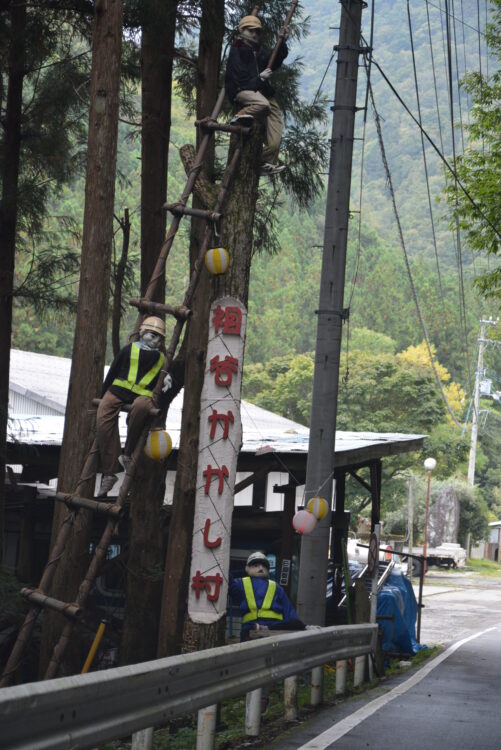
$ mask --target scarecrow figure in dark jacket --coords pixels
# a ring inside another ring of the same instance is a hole
[[[271,52],[260,47],[261,21],[255,16],[250,15],[242,18],[238,27],[239,34],[230,50],[226,71],[226,92],[231,102],[241,107],[232,119],[231,124],[250,126],[256,117],[266,117],[266,139],[262,154],[261,175],[272,175],[283,171],[286,167],[277,165],[278,156],[282,132],[282,114],[274,96],[275,92],[269,81],[273,71],[279,68],[289,52],[284,38],[272,68],[267,67]]]
[[[165,340],[165,325],[163,320],[157,317],[149,316],[142,322],[139,333],[139,341],[131,343],[123,347],[113,362],[103,383],[102,396],[96,415],[96,435],[100,456],[102,479],[97,497],[105,497],[118,480],[116,473],[129,468],[132,453],[153,405],[153,392],[165,360],[164,354],[160,350]],[[122,455],[118,423],[120,411],[125,403],[133,406],[127,420],[128,428],[126,443]],[[164,374],[162,391],[164,393],[172,386],[171,374]]]

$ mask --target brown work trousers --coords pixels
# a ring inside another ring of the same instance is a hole
[[[265,145],[262,152],[262,163],[268,163],[275,164],[278,158],[279,151],[283,127],[281,111],[275,99],[274,98],[268,99],[261,93],[248,90],[238,91],[236,98],[236,102],[243,107],[236,114],[247,114],[257,118],[266,116],[266,138]]]
[[[101,399],[96,416],[96,437],[99,449],[102,473],[107,476],[123,470],[118,461],[118,456],[122,453],[118,424],[120,410],[124,402],[108,390]],[[128,424],[127,437],[124,450],[125,455],[131,455],[140,436],[153,405],[152,398],[145,396],[138,396],[133,402],[131,411],[128,416],[127,426]]]

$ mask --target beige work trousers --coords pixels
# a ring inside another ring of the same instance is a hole
[[[99,449],[102,473],[107,476],[123,470],[118,461],[118,457],[121,453],[121,447],[118,424],[120,409],[123,404],[122,400],[108,390],[101,399],[96,416],[96,437]],[[153,406],[152,398],[145,396],[138,396],[133,402],[131,411],[128,416],[127,424],[128,428],[124,453],[129,456],[134,449]]]
[[[266,136],[265,145],[262,152],[262,163],[268,163],[275,164],[278,158],[279,151],[283,127],[281,111],[274,97],[268,100],[262,93],[248,90],[242,90],[236,96],[236,100],[242,107],[237,114],[248,114],[257,118],[262,117],[266,117]]]

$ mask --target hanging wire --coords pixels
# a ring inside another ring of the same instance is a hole
[[[486,79],[489,80],[489,49],[487,33],[485,32],[485,48],[486,70]],[[488,0],[485,0],[485,16],[486,32],[487,32],[487,26],[489,22],[488,9]]]
[[[422,129],[422,119],[419,88],[417,74],[415,53],[413,37],[412,24],[409,0],[407,0],[407,9],[408,21],[411,49],[413,68],[415,87],[421,141],[424,170],[427,190],[428,203],[430,218],[434,250],[436,262],[437,273],[439,282],[440,294],[443,295],[442,283],[440,269],[434,219],[433,213],[427,161],[424,137]]]
[[[363,183],[365,160],[366,135],[369,89],[371,77],[371,57],[369,54],[369,61],[364,55],[363,62],[366,72],[367,81],[365,97],[361,155],[360,168],[359,203],[358,225],[357,238],[357,249],[355,267],[351,283],[351,288],[348,305],[349,310],[352,306],[352,302],[358,277],[361,255],[362,210],[363,204]],[[346,387],[349,377],[349,359],[350,351],[349,347],[350,339],[350,318],[348,317],[347,324],[346,347],[346,367],[343,382]],[[369,45],[371,51],[373,47],[374,33],[375,5],[375,0],[372,1],[371,15],[370,38]]]
[[[457,263],[459,294],[460,324],[462,328],[464,351],[466,359],[468,374],[468,382],[471,383],[471,369],[468,350],[468,335],[466,321],[466,311],[464,285],[462,253],[462,248],[459,217],[458,184],[456,172],[456,151],[454,125],[453,79],[451,37],[450,20],[448,10],[448,0],[445,0],[446,20],[447,51],[448,71],[448,79],[450,98],[450,115],[452,147],[452,159],[455,177],[454,179],[455,197],[455,212],[457,259]]]
[[[456,71],[456,76],[457,96],[459,116],[462,149],[463,155],[465,150],[464,137],[461,96],[460,77],[458,58],[456,28],[456,22],[454,12],[454,0],[451,0],[453,13],[452,15],[453,23],[453,37]]]
[[[457,22],[463,24],[465,28],[467,28],[477,33],[483,34],[479,28],[467,23],[463,20],[456,18]],[[439,6],[430,1],[429,5],[439,10],[442,15],[447,14],[447,11],[444,10],[441,5],[441,0],[439,0]]]
[[[435,63],[433,47],[429,9],[429,2],[426,0],[427,23],[430,46],[430,52],[432,67],[434,85],[435,99],[437,114],[441,151],[444,152],[444,146],[441,120],[439,102],[437,82]]]
[[[336,51],[334,47],[333,48],[331,55],[324,72],[313,101],[313,105],[316,104],[320,94],[326,77],[330,67],[336,55]]]
[[[391,174],[385,151],[379,114],[376,108],[372,86],[370,86],[369,91],[383,164],[385,170],[387,183],[391,198],[400,241],[404,256],[405,263],[409,279],[411,290],[420,324],[424,337],[427,348],[428,354],[435,378],[441,395],[448,412],[456,425],[456,426],[461,427],[448,401],[437,369],[430,342],[426,326],[418,299],[406,247],[396,201]]]
[[[372,62],[392,92],[404,108],[410,117],[421,130],[428,141],[436,152],[447,169],[455,179],[462,192],[478,214],[501,240],[501,230],[496,227],[489,219],[482,210],[480,206],[474,199],[459,178],[454,168],[436,144],[424,127],[419,125],[419,122],[386,74],[381,66],[372,55]]]
[[[461,16],[462,38],[463,52],[463,56],[464,72],[466,76],[467,70],[466,45],[465,33],[464,18],[464,13],[463,0],[460,0]],[[467,119],[469,125],[470,123],[470,107],[471,109],[470,96],[468,90],[466,91],[467,113]]]

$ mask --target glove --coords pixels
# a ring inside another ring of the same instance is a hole
[[[284,31],[283,37],[284,41],[287,41],[289,39],[290,33],[290,28],[288,25]]]
[[[172,388],[172,378],[170,374],[166,374],[164,378],[163,383],[162,392],[165,393]]]
[[[264,81],[271,77],[273,70],[272,72],[271,68],[266,68],[260,73],[259,77]]]
[[[257,624],[259,623],[254,623],[256,624],[253,624],[252,628],[254,631],[258,631],[262,633],[267,633],[269,629],[268,626]]]

